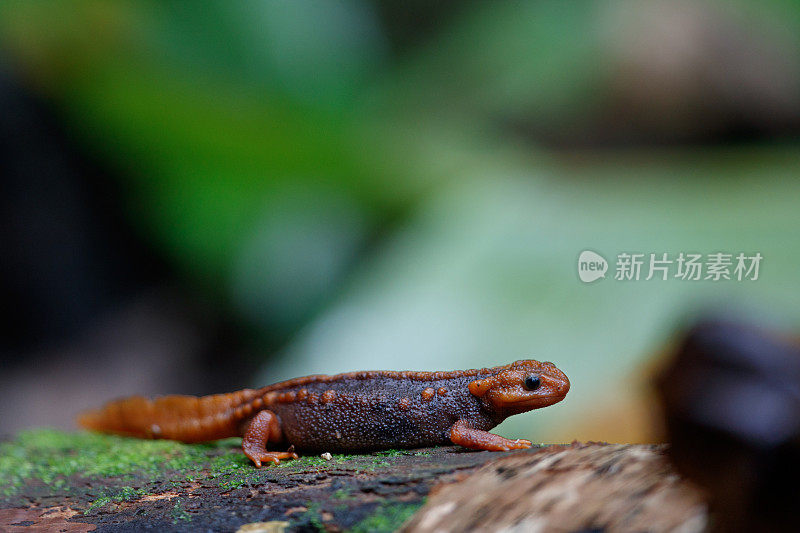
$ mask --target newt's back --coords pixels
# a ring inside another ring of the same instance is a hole
[[[480,400],[470,393],[468,383],[491,373],[452,376],[441,379],[411,379],[386,372],[363,378],[352,376],[337,380],[306,383],[285,389],[268,408],[279,416],[286,440],[301,449],[318,451],[347,452],[392,448],[419,447],[450,443],[449,432],[455,421],[466,418],[472,421],[477,428],[488,430],[499,423],[482,410]],[[286,401],[279,401],[282,395]]]

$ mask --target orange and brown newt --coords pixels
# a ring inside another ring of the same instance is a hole
[[[241,436],[244,453],[259,467],[264,462],[278,463],[283,459],[298,458],[293,449],[321,452],[353,452],[393,448],[408,448],[454,443],[471,449],[501,451],[531,447],[530,441],[520,439],[512,440],[487,432],[509,416],[554,404],[562,400],[571,386],[566,375],[550,362],[523,360],[499,367],[459,371],[433,372],[397,371],[366,371],[332,375],[314,375],[282,382],[261,388],[202,397],[172,395],[151,400],[138,396],[111,402],[101,409],[84,413],[78,419],[82,426],[93,430],[146,438],[161,438],[189,442],[198,442]],[[289,445],[289,451],[270,451],[266,448]]]

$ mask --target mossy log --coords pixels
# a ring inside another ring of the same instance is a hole
[[[582,447],[542,447],[522,452],[497,453],[468,451],[454,447],[389,451],[360,455],[309,456],[257,469],[243,456],[235,439],[208,444],[187,445],[169,441],[151,441],[93,434],[35,430],[0,444],[0,531],[252,531],[394,531],[405,523],[407,531],[451,531],[490,527],[489,517],[480,505],[500,506],[516,501],[515,520],[530,513],[547,517],[548,507],[515,493],[519,490],[548,491],[555,503],[549,507],[562,515],[569,506],[558,504],[559,494],[593,502],[597,518],[615,514],[613,510],[599,511],[617,477],[624,484],[632,484],[624,495],[632,501],[645,501],[661,494],[672,505],[688,510],[681,515],[696,520],[705,518],[698,494],[672,474],[658,447],[591,447],[609,451],[593,457]],[[441,504],[452,500],[453,517],[443,518]],[[420,513],[411,518],[423,505],[434,487],[438,487]],[[631,468],[639,470],[639,477],[627,475]],[[476,507],[469,495],[479,498],[481,504]]]

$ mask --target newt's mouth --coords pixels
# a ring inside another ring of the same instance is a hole
[[[554,403],[561,400],[565,398],[567,393],[563,392],[564,393],[556,393],[545,396],[541,396],[521,399],[514,403],[527,403],[525,402],[535,403],[550,402]]]
[[[516,407],[530,407],[532,408],[548,406],[561,401],[566,397],[568,391],[564,391],[543,396],[539,396],[521,397],[517,396],[513,398],[502,398],[502,402],[504,405]]]

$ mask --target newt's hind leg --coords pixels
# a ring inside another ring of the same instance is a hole
[[[514,449],[523,449],[530,448],[532,444],[530,441],[522,439],[511,440],[504,437],[470,427],[465,421],[459,420],[452,426],[450,434],[451,441],[455,444],[471,449],[495,451],[508,451]]]
[[[279,465],[281,459],[298,459],[297,454],[291,451],[285,452],[272,452],[265,450],[268,442],[281,442],[282,434],[277,416],[269,410],[262,410],[250,421],[242,441],[242,447],[245,455],[253,461],[256,467],[260,468],[263,462],[272,462]]]

